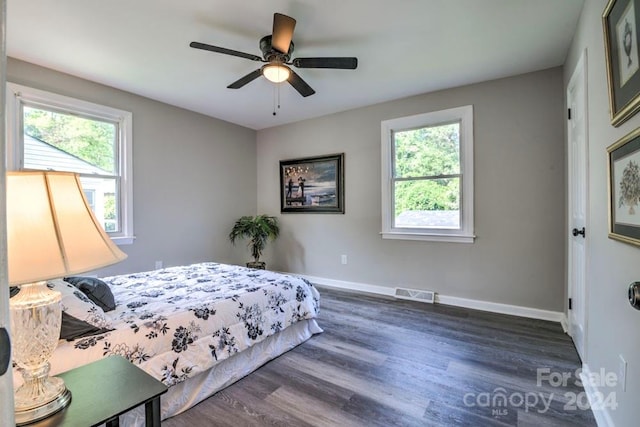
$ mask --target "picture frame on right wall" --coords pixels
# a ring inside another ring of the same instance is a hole
[[[640,23],[638,18],[640,11],[640,0],[609,0],[602,16],[605,44],[605,54],[609,93],[610,115],[612,125],[618,126],[637,113],[640,108],[640,61],[639,35]]]
[[[607,148],[608,155],[609,223],[609,238],[640,246],[640,127],[622,138]]]
[[[280,200],[282,213],[333,213],[344,214],[344,153],[285,160],[280,160]]]

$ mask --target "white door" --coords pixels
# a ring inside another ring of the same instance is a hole
[[[588,166],[588,136],[587,125],[588,121],[586,81],[586,49],[579,60],[571,78],[567,89],[568,123],[568,210],[569,221],[568,264],[568,294],[569,298],[568,311],[568,331],[582,360],[586,358],[586,334],[587,320],[586,316],[587,296],[586,290],[587,264],[587,244],[589,237],[589,232],[587,228]]]
[[[9,314],[8,303],[9,297],[7,267],[5,191],[5,126],[4,107],[6,72],[5,66],[6,56],[5,32],[6,26],[6,0],[0,0],[0,104],[3,108],[0,108],[0,327],[9,330]],[[15,425],[14,416],[13,383],[11,366],[0,378],[0,426],[10,426]],[[0,338],[0,352],[7,349],[9,345]],[[4,367],[0,366],[1,373]]]

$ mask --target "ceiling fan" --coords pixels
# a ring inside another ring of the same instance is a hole
[[[276,83],[287,81],[304,97],[312,95],[316,92],[296,73],[291,69],[290,65],[299,68],[357,69],[358,60],[354,57],[315,57],[290,59],[295,47],[292,41],[296,20],[283,14],[274,13],[272,34],[265,36],[260,40],[259,45],[263,55],[262,57],[256,55],[198,42],[191,42],[190,47],[243,58],[265,63],[262,67],[250,73],[227,86],[232,89],[239,89],[262,75],[269,80]]]

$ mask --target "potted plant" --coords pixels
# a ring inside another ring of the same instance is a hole
[[[279,227],[277,217],[262,215],[253,216],[243,216],[236,221],[229,235],[230,241],[234,244],[239,238],[249,238],[248,244],[254,261],[247,263],[247,267],[261,269],[265,269],[265,263],[260,261],[260,258],[268,240],[270,239],[274,240],[279,234]]]

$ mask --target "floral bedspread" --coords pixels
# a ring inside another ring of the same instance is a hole
[[[58,373],[71,368],[64,366],[73,360],[75,366],[115,354],[123,356],[168,386],[172,386],[209,368],[218,362],[259,342],[300,320],[315,318],[319,311],[319,293],[310,282],[296,276],[217,263],[201,263],[188,266],[175,267],[140,273],[102,278],[110,287],[117,303],[116,309],[107,313],[114,331],[69,342],[61,342],[52,361]]]

